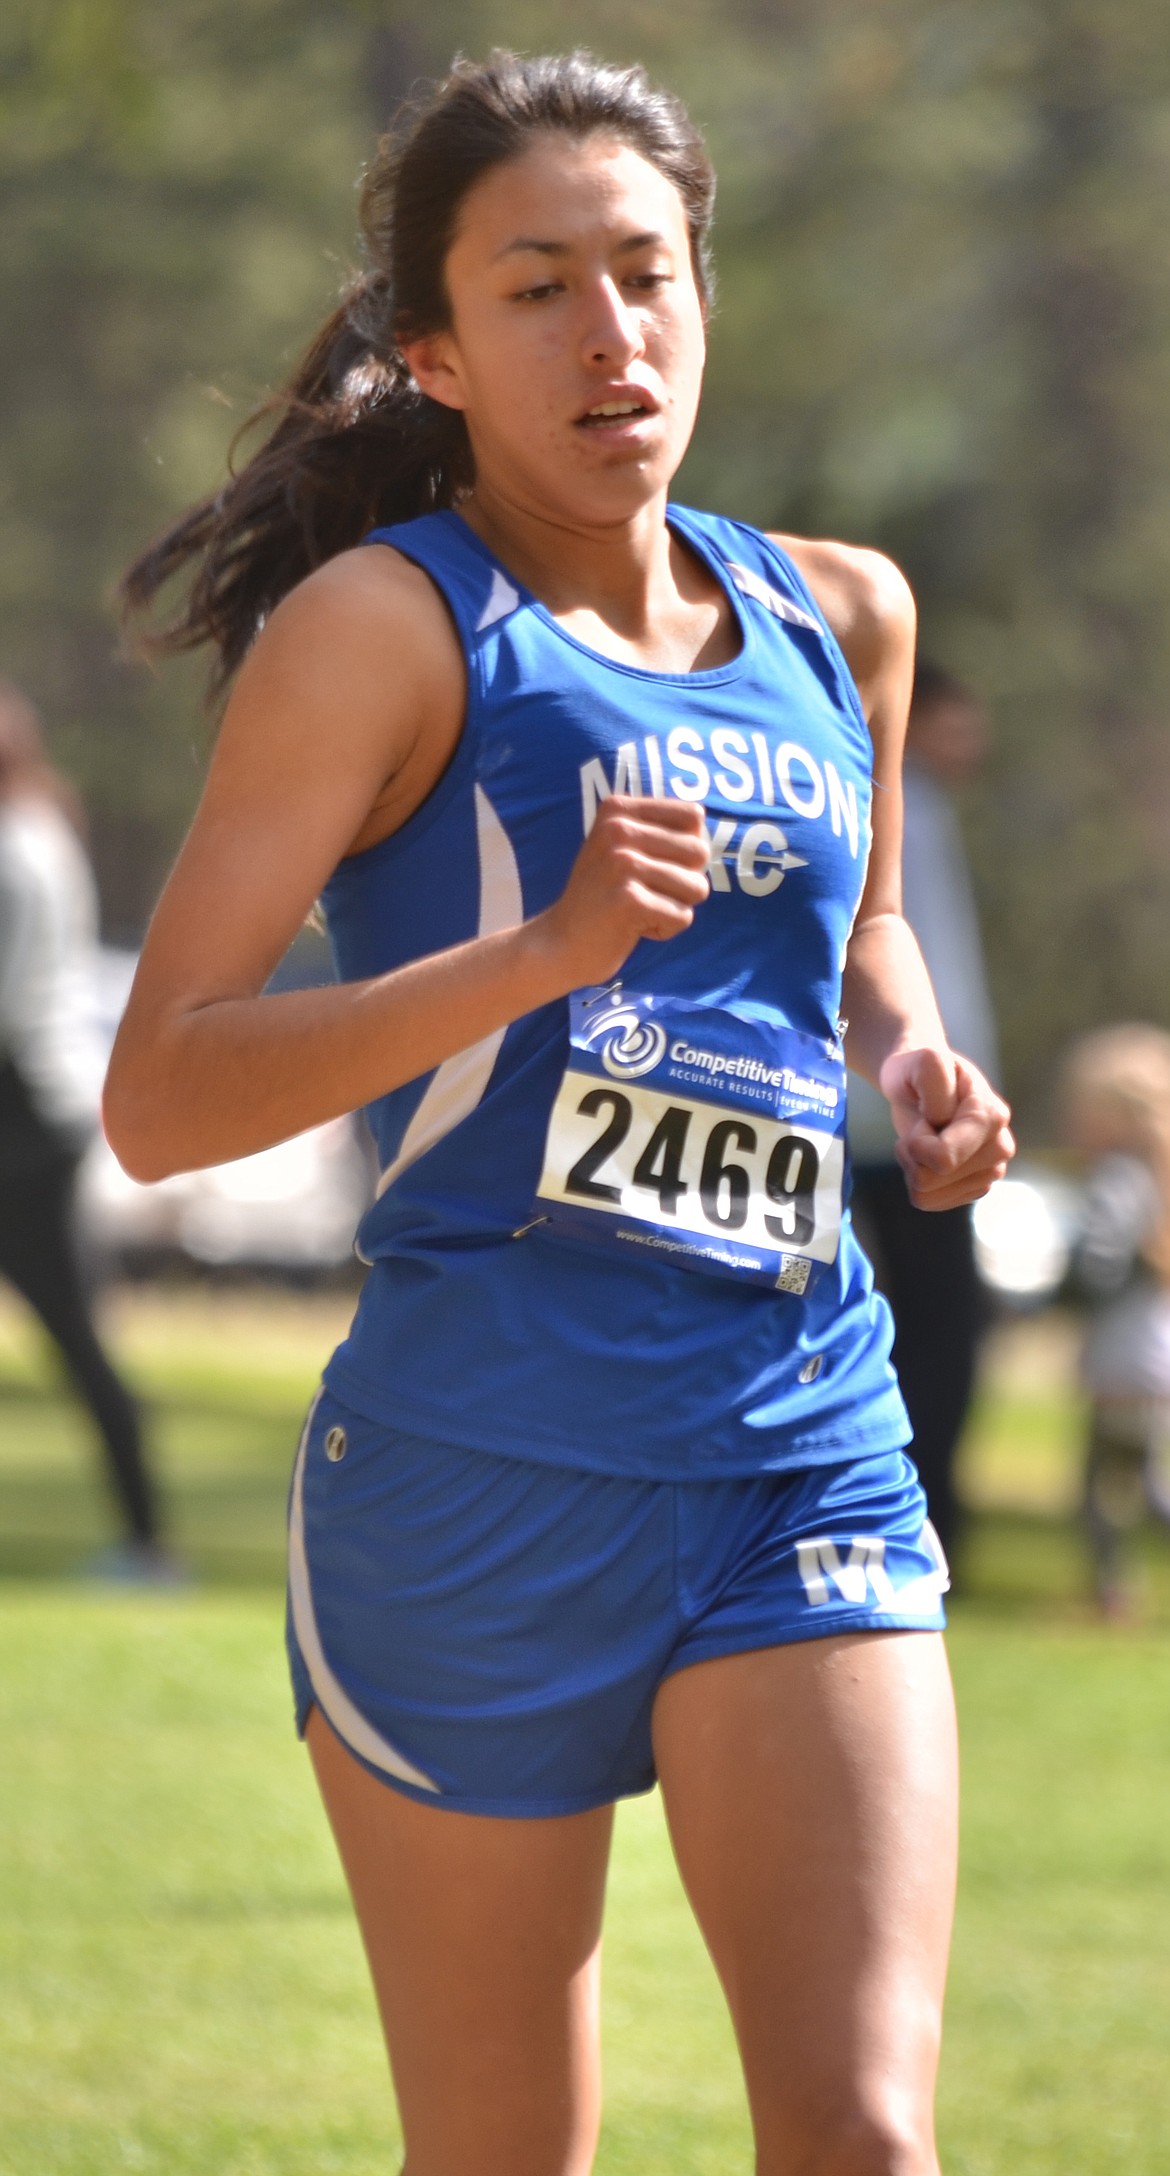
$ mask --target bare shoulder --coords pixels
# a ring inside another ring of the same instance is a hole
[[[461,645],[446,606],[427,575],[389,547],[358,547],[325,563],[282,600],[259,635],[241,671],[221,728],[211,780],[238,794],[247,778],[261,774],[273,783],[264,790],[289,790],[303,802],[324,794],[349,834],[340,839],[339,852],[360,850],[396,829],[424,799],[447,765],[461,732],[466,702],[466,675]]]
[[[139,1014],[170,1003],[177,989],[202,999],[258,992],[341,860],[395,831],[423,801],[450,759],[461,732],[465,705],[463,660],[457,635],[439,595],[419,570],[389,551],[358,549],[324,565],[281,601],[253,645],[231,693],[196,815],[151,925],[131,1002]]]
[[[436,587],[421,569],[388,546],[360,546],[326,561],[282,600],[261,633],[244,671],[272,672],[292,663],[299,675],[320,676],[334,688],[371,670],[380,674],[393,658],[397,683],[458,674],[462,657],[455,629]]]
[[[898,671],[912,664],[916,626],[914,598],[905,578],[894,562],[875,550],[837,542],[778,535],[774,539],[795,562],[807,582],[839,642],[863,696],[891,670]]]

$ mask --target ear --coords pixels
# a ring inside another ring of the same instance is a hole
[[[400,341],[400,351],[419,389],[430,398],[452,409],[461,410],[467,405],[453,340],[447,332],[437,332]]]

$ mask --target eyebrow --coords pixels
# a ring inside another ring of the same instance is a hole
[[[573,245],[566,242],[530,237],[520,237],[505,245],[497,254],[495,262],[515,253],[532,252],[551,257],[570,255]],[[617,254],[633,253],[650,246],[663,245],[666,239],[660,232],[652,230],[628,237],[617,245]]]

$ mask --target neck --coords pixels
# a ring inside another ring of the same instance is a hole
[[[607,523],[589,524],[547,509],[537,508],[481,479],[458,510],[471,528],[521,581],[554,612],[587,607],[632,623],[650,616],[665,593],[676,589],[670,533],[665,521],[665,490],[634,512]]]

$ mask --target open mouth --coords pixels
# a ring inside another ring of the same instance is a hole
[[[585,429],[611,429],[647,418],[657,412],[654,408],[635,399],[623,398],[614,398],[596,404],[577,419],[577,427]]]

